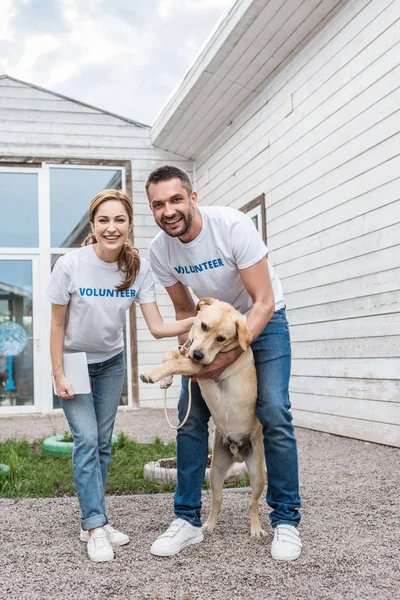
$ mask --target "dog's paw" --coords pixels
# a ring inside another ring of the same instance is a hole
[[[215,527],[215,523],[213,523],[208,520],[203,524],[202,529],[203,532],[207,532],[211,533],[213,532]]]
[[[145,383],[154,383],[154,382],[150,375],[149,375],[145,373],[140,375],[140,379]]]
[[[267,532],[260,527],[258,528],[253,528],[252,526],[251,531],[251,537],[257,538],[261,538],[267,536]]]
[[[173,381],[173,377],[171,374],[170,376],[164,377],[164,378],[160,380],[160,388],[162,389],[166,389],[170,387]]]

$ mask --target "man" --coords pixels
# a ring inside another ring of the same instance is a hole
[[[166,289],[174,305],[177,320],[195,315],[194,303],[188,289],[189,286],[197,297],[213,297],[230,303],[247,317],[247,324],[252,334],[252,344],[258,379],[257,415],[263,426],[264,444],[268,476],[267,504],[273,509],[270,515],[274,536],[271,549],[272,557],[278,560],[296,560],[301,554],[301,541],[296,528],[300,520],[300,499],[298,489],[298,465],[296,439],[294,435],[288,390],[289,384],[291,354],[289,333],[281,284],[274,270],[267,262],[267,249],[249,217],[235,209],[215,206],[199,208],[197,195],[186,172],[176,167],[164,166],[152,172],[146,183],[146,192],[155,221],[162,230],[152,241],[149,248],[149,259],[155,277]],[[208,451],[208,424],[210,413],[201,395],[198,384],[192,383],[192,411],[187,422],[177,433],[177,455],[178,481],[174,501],[175,519],[165,533],[158,537],[150,549],[153,554],[163,556],[175,555],[188,545],[203,541],[200,516],[201,506],[201,490],[204,478]],[[243,353],[240,347],[229,352],[221,353],[197,375],[196,379],[218,379],[220,374]],[[180,421],[186,413],[188,400],[188,381],[183,379],[178,408]],[[179,339],[183,344],[187,336]]]

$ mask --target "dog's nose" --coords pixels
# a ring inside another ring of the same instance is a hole
[[[204,358],[204,354],[199,350],[197,349],[193,351],[193,355],[192,355],[194,359],[199,361]]]

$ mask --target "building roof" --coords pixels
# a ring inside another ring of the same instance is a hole
[[[268,82],[285,63],[309,41],[348,0],[237,0],[232,8],[221,21],[205,44],[178,88],[168,101],[152,128],[151,139],[154,146],[191,159],[197,156],[264,90]]]
[[[59,98],[63,99],[100,112],[101,113],[111,116],[124,121],[133,125],[137,127],[149,129],[150,126],[141,123],[94,106],[80,101],[64,95],[57,93],[47,89],[25,81],[4,74],[0,76],[0,80],[5,79],[27,86],[52,95]]]

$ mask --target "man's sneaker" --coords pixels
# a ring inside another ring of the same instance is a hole
[[[113,548],[109,540],[105,530],[101,527],[96,529],[93,534],[89,536],[89,540],[87,544],[87,548],[88,554],[90,558],[93,562],[101,562],[112,561],[115,557]]]
[[[299,534],[295,526],[284,524],[279,524],[274,530],[274,539],[271,548],[271,554],[273,559],[278,560],[284,560],[288,561],[295,560],[300,556],[302,549],[302,545]]]
[[[178,553],[187,546],[192,544],[196,544],[203,541],[202,527],[195,527],[183,519],[179,518],[172,522],[168,529],[163,534],[158,537],[152,545],[150,551],[153,555],[160,556],[170,556]]]
[[[125,534],[115,529],[111,525],[107,524],[103,526],[104,531],[105,530],[109,540],[112,545],[116,545],[121,546],[129,543],[129,537]],[[89,532],[84,530],[81,527],[80,534],[80,540],[83,542],[88,542],[90,537]]]

